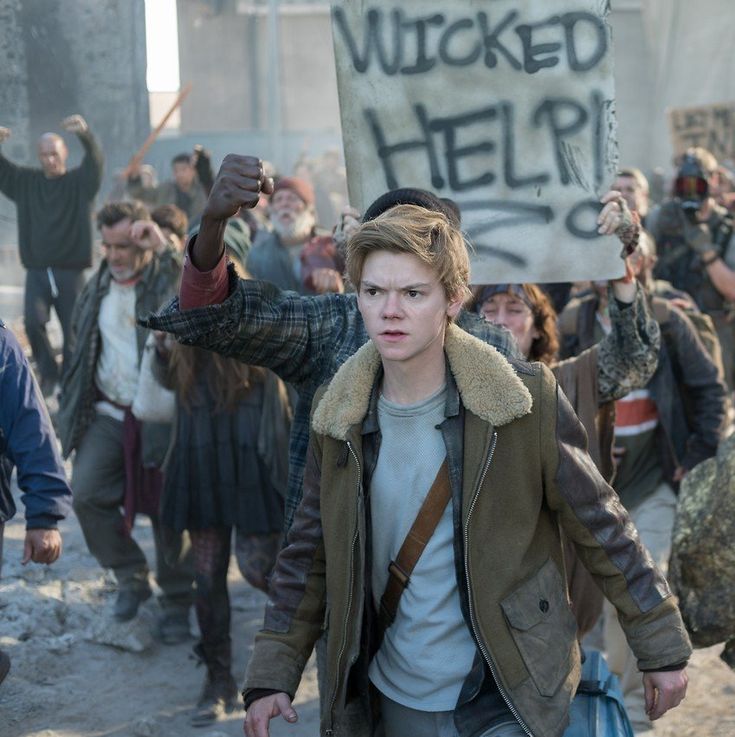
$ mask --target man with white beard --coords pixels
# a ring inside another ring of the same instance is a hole
[[[253,278],[271,282],[280,288],[306,294],[344,291],[341,276],[341,263],[330,235],[317,229],[314,190],[308,182],[296,177],[284,177],[276,182],[269,206],[269,212],[273,228],[271,232],[259,231],[247,260],[247,270]]]

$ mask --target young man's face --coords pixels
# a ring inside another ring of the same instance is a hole
[[[435,272],[412,254],[377,251],[366,257],[358,291],[358,305],[369,335],[374,342],[383,360],[402,363],[428,360],[434,356],[443,358],[443,346],[447,317],[455,317],[461,308],[461,298],[450,302]]]

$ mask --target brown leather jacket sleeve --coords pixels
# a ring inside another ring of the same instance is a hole
[[[263,629],[256,636],[253,654],[248,664],[243,694],[246,704],[258,698],[254,691],[284,692],[291,695],[296,692],[305,665],[321,632],[325,609],[325,565],[320,512],[321,452],[313,432],[307,456],[303,496],[287,538],[286,545],[279,555],[271,580]]]
[[[594,577],[605,595],[617,609],[629,643],[637,657],[640,670],[652,670],[688,660],[691,646],[674,599],[663,576],[640,541],[637,531],[613,489],[605,482],[587,452],[586,434],[568,401],[557,385],[549,371],[545,369],[545,381],[548,387],[541,395],[541,432],[544,439],[544,478],[546,498],[551,509],[557,512],[564,532],[575,545],[580,559]]]

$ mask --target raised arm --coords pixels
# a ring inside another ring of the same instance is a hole
[[[80,115],[76,114],[66,118],[61,122],[61,126],[64,130],[77,135],[84,150],[84,157],[79,169],[79,174],[89,200],[95,197],[100,187],[103,173],[104,157],[101,149],[96,139],[90,130],[86,120]]]
[[[262,193],[271,195],[273,187],[272,179],[265,177],[262,161],[256,157],[228,154],[224,159],[213,185],[205,208],[202,215],[199,233],[190,255],[193,265],[201,271],[211,271],[224,256],[224,232],[228,218],[233,216],[242,208],[250,209],[256,206]]]
[[[650,312],[644,289],[635,281],[628,284],[617,282],[609,289],[609,310],[611,329],[599,344],[598,363],[598,393],[599,405],[618,399],[635,389],[645,387],[656,370],[660,345],[660,329]]]
[[[19,177],[24,168],[17,165],[8,160],[0,150],[0,192],[10,199],[15,200]],[[11,135],[11,131],[9,128],[0,126],[0,145],[9,139]]]

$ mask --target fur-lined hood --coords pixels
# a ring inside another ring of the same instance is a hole
[[[451,323],[446,330],[445,352],[463,404],[468,410],[497,428],[529,413],[532,407],[532,396],[511,365],[496,349],[474,337]],[[345,362],[330,382],[313,415],[312,426],[315,432],[345,441],[350,427],[362,422],[368,411],[371,392],[381,361],[379,353],[373,342],[369,341]]]

